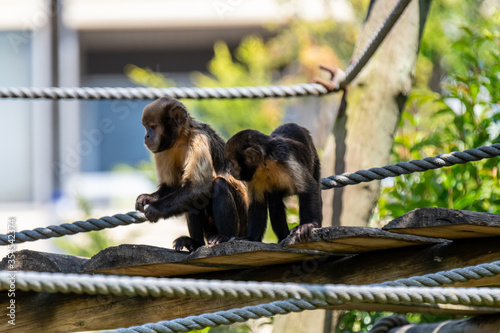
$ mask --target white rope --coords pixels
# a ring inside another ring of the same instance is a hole
[[[500,307],[500,288],[494,288],[387,287],[379,286],[319,285],[290,283],[248,282],[160,278],[53,273],[24,272],[15,272],[16,289],[24,291],[40,291],[86,294],[124,295],[131,296],[176,297],[184,298],[189,297],[218,298],[283,300],[291,298],[312,301],[317,300],[324,301],[330,304],[360,303],[381,304],[456,304],[474,306]],[[0,289],[8,290],[13,273],[8,271],[0,271]]]

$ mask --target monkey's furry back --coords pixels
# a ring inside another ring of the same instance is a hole
[[[285,123],[274,130],[269,136],[274,139],[281,138],[286,140],[287,144],[286,149],[292,150],[292,154],[297,160],[301,164],[308,167],[315,179],[320,179],[320,161],[311,136],[308,130],[294,123]],[[273,148],[281,152],[278,153],[284,154],[288,154],[290,153],[282,150],[286,147],[281,148],[278,146]]]

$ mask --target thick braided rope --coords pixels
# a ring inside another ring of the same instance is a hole
[[[328,306],[327,302],[319,301],[308,301],[292,299],[291,300],[279,301],[254,306],[250,306],[228,310],[176,319],[168,321],[164,321],[126,328],[122,328],[104,332],[111,333],[127,333],[184,332],[188,332],[194,330],[200,330],[206,327],[214,327],[222,325],[228,325],[239,322],[244,322],[250,319],[256,319],[264,317],[270,317],[281,314],[282,315],[294,312],[300,312],[306,310],[313,310],[319,308]]]
[[[390,329],[410,324],[410,323],[406,317],[399,315],[391,315],[393,316],[388,316],[380,319],[376,322],[375,323],[369,333],[387,333]]]
[[[402,162],[392,165],[387,165],[383,167],[372,168],[367,170],[360,170],[353,173],[344,173],[340,175],[334,175],[322,179],[322,189],[330,189],[336,187],[340,187],[378,180],[390,177],[394,177],[415,172],[421,172],[433,169],[450,166],[493,157],[500,155],[500,143],[496,143],[489,146],[483,146],[476,148],[463,151],[457,151],[445,154],[438,155],[434,157],[429,157],[419,160],[414,160],[407,162]]]
[[[320,96],[330,92],[320,84],[308,83],[293,85],[275,85],[251,87],[216,87],[192,88],[188,87],[156,88],[112,88],[108,87],[102,88],[77,87],[69,88],[52,87],[42,88],[13,87],[9,88],[0,88],[0,98],[62,99],[154,99],[165,96],[181,99],[221,99],[287,97]],[[361,51],[360,55],[346,70],[345,74],[336,91],[342,89],[355,78],[373,55],[411,0],[400,0],[385,20],[371,37],[365,48]]]
[[[289,283],[249,282],[179,279],[132,277],[76,274],[0,271],[0,289],[8,290],[13,279],[16,289],[24,291],[42,291],[68,293],[87,294],[123,295],[132,296],[221,298],[242,299],[264,299],[271,300],[300,299],[308,301],[320,300],[335,305],[350,303],[424,305],[435,304],[448,304],[474,306],[500,307],[500,288],[452,288],[430,287],[394,287],[378,286],[316,285]]]
[[[97,100],[102,99],[109,100],[156,99],[164,96],[168,96],[179,99],[221,99],[286,97],[319,96],[328,93],[327,89],[319,84],[313,83],[311,84],[281,85],[276,86],[238,87],[212,87],[194,88],[187,87],[157,88],[145,87],[114,88],[108,87],[102,88],[76,87],[58,88],[60,87],[30,88],[25,87],[17,88],[0,88],[0,98],[63,99],[76,99]]]
[[[78,233],[100,230],[107,228],[112,228],[125,225],[140,223],[147,221],[143,213],[137,212],[131,212],[124,214],[119,214],[111,216],[106,216],[99,219],[91,219],[84,221],[77,221],[70,224],[52,225],[47,227],[30,230],[26,230],[18,232],[5,234],[0,234],[0,245],[8,245],[39,240],[68,235],[72,235]]]
[[[488,277],[492,277],[500,275],[500,261],[495,261],[490,263],[485,263],[474,266],[470,266],[462,268],[458,268],[446,271],[428,274],[421,276],[416,276],[404,279],[400,279],[393,281],[388,281],[376,285],[387,286],[413,286],[417,287],[419,286],[436,287],[446,285],[450,285],[457,282],[466,282],[472,280],[477,280]]]

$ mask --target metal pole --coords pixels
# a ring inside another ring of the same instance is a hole
[[[51,76],[50,80],[53,87],[59,87],[59,31],[60,7],[59,0],[50,0],[50,31],[51,39],[50,37],[51,67]],[[60,165],[61,156],[59,147],[60,135],[59,101],[54,101],[52,104],[52,127],[53,131],[52,136],[52,140],[53,158],[52,165]],[[61,177],[59,168],[53,168],[54,172],[53,181],[54,192],[60,189],[60,177]]]

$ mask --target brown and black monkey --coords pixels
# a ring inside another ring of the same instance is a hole
[[[231,165],[231,172],[236,179],[244,180],[247,184],[250,202],[249,207],[247,239],[254,241],[261,241],[266,228],[268,212],[273,230],[280,241],[290,234],[296,234],[301,241],[305,240],[313,228],[320,227],[322,222],[322,210],[320,172],[320,164],[318,155],[308,130],[294,123],[289,123],[278,127],[269,136],[255,130],[244,130],[236,134],[226,142],[225,155]],[[290,232],[287,224],[285,207],[283,200],[286,196],[298,194],[300,224]]]
[[[184,236],[174,240],[174,249],[180,252],[185,246],[190,252],[205,244],[205,237],[209,245],[229,240],[231,237],[244,236],[247,231],[247,213],[248,201],[246,189],[243,183],[233,178],[229,171],[228,163],[224,156],[225,142],[211,127],[192,118],[183,104],[177,100],[169,97],[163,97],[147,105],[143,110],[142,123],[146,130],[144,141],[147,148],[153,153],[158,180],[158,190],[151,194],[141,194],[136,201],[136,210],[144,212],[147,219],[152,222],[157,222],[161,218],[166,218],[186,213],[190,237]]]

